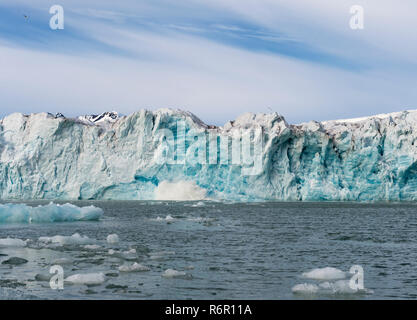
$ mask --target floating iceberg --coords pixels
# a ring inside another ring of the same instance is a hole
[[[175,218],[170,215],[167,215],[165,218],[161,217],[158,216],[156,219],[152,219],[155,221],[161,221],[172,222],[176,220]]]
[[[88,245],[93,244],[97,241],[86,236],[83,236],[77,233],[76,233],[70,236],[66,236],[58,235],[50,237],[39,237],[39,242],[47,244],[56,244],[61,246],[72,245]]]
[[[324,282],[317,284],[306,283],[294,285],[292,289],[293,294],[306,295],[316,295],[314,294],[323,295],[337,295],[360,294],[372,294],[374,290],[366,289],[368,288],[358,289],[352,288],[349,284],[349,280],[338,280],[333,282],[329,281]]]
[[[56,259],[52,261],[52,265],[66,265],[71,264],[74,262],[71,259],[67,258],[59,258],[57,259]]]
[[[294,286],[293,285],[292,292],[295,294],[313,294],[318,292],[319,290],[319,286],[315,284],[304,283],[302,284],[298,284]]]
[[[72,283],[70,284],[89,285],[98,285],[102,284],[105,280],[105,276],[104,274],[100,272],[101,273],[76,274],[70,276],[65,279],[65,282]]]
[[[93,206],[83,207],[78,207],[69,203],[62,205],[51,203],[50,204],[43,206],[32,207],[25,204],[0,204],[0,223],[31,223],[54,222],[82,221],[97,220],[100,218],[103,213],[102,209]]]
[[[168,269],[163,272],[162,277],[169,278],[182,278],[187,276],[187,273],[182,271],[178,271],[173,269]]]
[[[150,268],[148,267],[135,262],[131,265],[123,265],[118,267],[118,270],[121,272],[143,272],[150,271]]]
[[[302,276],[309,279],[318,280],[338,280],[345,279],[347,275],[346,273],[336,268],[330,267],[324,267],[326,268],[322,268],[314,269],[308,272],[303,273]]]
[[[362,277],[362,282],[355,278],[348,279],[354,276],[360,268],[363,271],[362,267],[356,265],[351,268],[349,272],[345,272],[339,269],[332,267],[319,268],[311,270],[312,271],[302,273],[302,277],[313,280],[315,280],[319,283],[304,283],[298,284],[292,287],[293,294],[308,295],[332,295],[339,294],[343,295],[348,294],[372,294],[373,291],[364,287],[363,280]]]
[[[89,250],[98,250],[102,248],[100,245],[90,244],[91,245],[86,245],[82,248]]]
[[[109,235],[108,235],[106,239],[107,243],[111,244],[115,244],[119,242],[119,238],[117,234],[111,234]]]
[[[292,201],[350,200],[354,201],[399,200],[417,200],[417,111],[407,111],[363,118],[305,123],[297,125],[288,124],[279,114],[245,114],[221,127],[206,125],[193,114],[179,110],[161,109],[156,111],[141,110],[128,116],[118,116],[115,112],[72,119],[45,113],[26,115],[15,113],[0,120],[0,199],[48,199],[181,200],[213,199],[239,201],[271,200]],[[41,214],[33,217],[42,220]],[[51,213],[51,217],[63,216]]]
[[[27,244],[27,242],[20,239],[8,238],[3,238],[5,239],[0,239],[0,247],[25,247]]]

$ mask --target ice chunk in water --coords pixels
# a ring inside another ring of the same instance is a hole
[[[193,207],[201,207],[205,206],[205,203],[201,201],[200,201],[196,203],[191,205]]]
[[[175,255],[175,252],[173,251],[160,251],[158,252],[154,252],[150,255],[150,259],[153,260],[165,260],[169,258],[169,256]]]
[[[107,243],[112,244],[118,243],[119,242],[119,238],[117,234],[111,234],[107,236]]]
[[[53,266],[54,265],[62,265],[71,264],[72,262],[72,260],[68,258],[59,258],[52,261]]]
[[[172,269],[166,269],[162,275],[162,277],[168,278],[185,277],[187,275],[186,272],[179,271]]]
[[[122,272],[139,272],[150,271],[150,268],[148,267],[135,262],[131,265],[123,265],[118,268],[119,271]]]
[[[126,260],[132,261],[137,260],[137,257],[136,250],[123,251],[123,252],[112,249],[111,248],[108,252],[108,255],[121,259]]]
[[[158,221],[164,221],[171,222],[175,220],[175,218],[170,215],[168,215],[164,218],[158,216],[155,220]]]
[[[328,291],[332,293],[355,293],[359,290],[358,289],[354,289],[350,287],[349,282],[349,280],[337,280],[339,281],[331,282],[324,282],[319,285],[322,290]]]
[[[308,272],[303,273],[302,276],[305,278],[316,280],[338,280],[345,279],[346,277],[346,273],[336,268],[330,267],[324,267],[326,268],[322,268],[314,269]]]
[[[66,282],[73,284],[95,285],[97,285],[102,284],[105,280],[105,276],[104,274],[100,272],[101,273],[76,274],[70,276],[65,279]]]
[[[99,219],[103,213],[102,209],[93,206],[83,207],[78,207],[69,203],[62,205],[52,203],[42,206],[32,207],[25,204],[0,204],[0,223],[31,223],[54,222],[84,221],[91,220],[99,220]]]
[[[337,280],[339,281],[331,282],[324,282],[320,284],[319,285],[320,289],[323,289],[324,292],[329,293],[336,294],[340,294],[369,293],[373,293],[373,291],[365,288],[361,289],[353,287],[351,287],[350,282],[350,280]]]
[[[88,250],[97,250],[101,248],[101,246],[93,244],[89,245],[86,245],[82,248],[84,248]]]
[[[352,288],[349,283],[349,280],[338,280],[333,282],[329,281],[323,282],[317,285],[308,283],[298,284],[293,287],[291,291],[295,294],[319,294],[323,295],[344,294],[368,294],[373,293],[373,291],[365,288],[362,289]]]
[[[20,239],[10,238],[3,238],[5,239],[0,239],[0,247],[24,247],[26,246],[27,242]]]
[[[314,284],[304,283],[303,284],[299,284],[295,285],[292,289],[292,292],[295,294],[310,294],[318,292],[319,288],[318,286]]]
[[[326,295],[341,294],[368,294],[373,293],[373,291],[365,288],[359,288],[356,286],[350,284],[350,279],[346,279],[350,274],[335,268],[329,267],[324,268],[314,269],[308,272],[302,274],[303,277],[315,280],[319,282],[318,284],[308,283],[296,284],[292,289],[293,294],[322,294]]]
[[[81,236],[80,234],[76,233],[74,235],[68,236],[57,235],[52,237],[41,237],[39,238],[39,242],[49,244],[49,243],[61,245],[61,246],[68,245],[83,245],[92,244],[96,241],[85,236]]]

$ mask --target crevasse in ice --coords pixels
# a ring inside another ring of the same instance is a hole
[[[208,126],[191,113],[178,110],[162,109],[155,111],[142,110],[127,116],[119,117],[113,112],[109,120],[96,122],[55,116],[45,113],[26,115],[15,113],[0,120],[0,199],[161,199],[161,195],[171,200],[180,200],[221,199],[246,201],[267,200],[300,200],[309,201],[332,200],[417,200],[417,111],[408,111],[362,118],[290,125],[279,114],[245,114],[221,127]],[[232,143],[247,133],[255,144],[261,142],[262,148],[251,147],[249,151],[242,147],[242,157],[248,154],[259,160],[260,170],[250,171],[251,163],[235,161],[231,158],[221,160],[221,154],[229,156],[235,152]],[[205,154],[191,148],[197,141],[208,149]],[[201,161],[183,161],[182,157],[188,152]],[[204,135],[207,140],[188,139],[194,135]],[[172,162],[159,161],[170,153]],[[167,151],[165,145],[174,145],[173,151]],[[188,137],[184,144],[178,143],[184,136]],[[173,133],[163,136],[165,130]]]

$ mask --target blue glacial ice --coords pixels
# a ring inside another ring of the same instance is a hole
[[[94,220],[99,220],[99,219],[103,213],[102,209],[93,206],[79,207],[68,203],[63,205],[51,203],[47,205],[32,207],[25,204],[20,204],[11,203],[7,204],[0,204],[0,223],[34,223],[57,222],[85,221]]]
[[[297,125],[290,125],[278,114],[245,114],[221,127],[206,125],[193,114],[179,110],[162,109],[155,111],[144,110],[122,117],[113,112],[97,116],[70,118],[43,113],[27,115],[15,113],[0,120],[0,199],[48,199],[189,200],[209,199],[246,201],[269,200],[294,201],[338,201],[417,200],[417,111],[406,111],[363,118],[320,122],[313,121]],[[242,141],[245,134],[249,134],[254,143],[252,147],[241,151],[240,162],[220,156],[235,154],[234,141]],[[204,154],[195,148],[195,141],[207,147]],[[253,163],[241,160],[248,154],[253,155]],[[191,155],[201,161],[184,160],[184,155]],[[258,170],[250,171],[256,160],[259,165]],[[197,135],[204,136],[205,140],[196,139]],[[173,160],[164,163],[161,158]],[[173,133],[162,136],[161,132]],[[256,149],[260,141],[262,148]],[[57,207],[50,210],[64,210]]]

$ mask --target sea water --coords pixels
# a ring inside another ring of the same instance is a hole
[[[145,201],[79,201],[70,203],[79,208],[87,207],[103,209],[100,219],[65,221],[46,222],[42,219],[29,220],[26,212],[21,220],[11,218],[0,223],[0,299],[393,299],[406,299],[417,298],[417,203],[283,203],[275,202],[253,203],[230,203],[207,201],[181,202]],[[362,267],[364,290],[349,290],[350,268],[355,265]],[[63,289],[52,289],[49,280],[51,266],[62,266],[64,280]],[[25,202],[27,206],[36,207],[37,218],[51,205],[46,202]],[[10,262],[11,257],[23,259]]]

